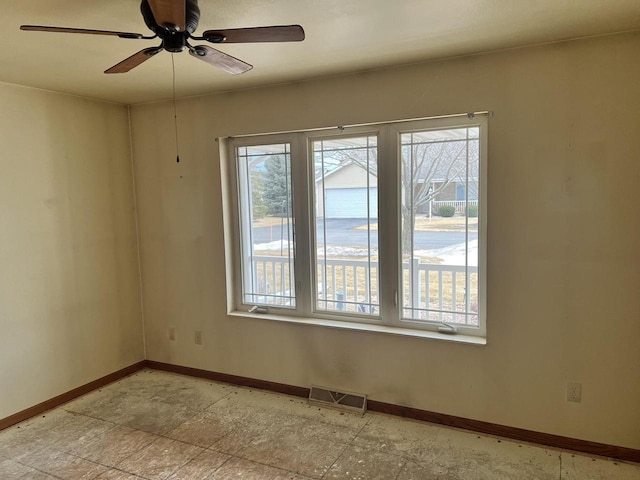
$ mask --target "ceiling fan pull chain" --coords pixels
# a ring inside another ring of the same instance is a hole
[[[176,146],[176,163],[180,163],[179,150],[179,144],[178,131],[177,118],[176,95],[176,77],[175,70],[174,53],[171,53],[172,64],[173,88],[173,97],[174,119],[175,134]]]

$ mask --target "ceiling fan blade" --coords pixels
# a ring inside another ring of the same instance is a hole
[[[161,51],[162,51],[162,47],[151,47],[142,50],[124,60],[113,66],[104,72],[108,74],[115,73],[125,73],[147,60]]]
[[[60,33],[70,33],[85,34],[104,35],[117,36],[121,38],[125,38],[138,39],[143,38],[143,35],[138,33],[123,32],[100,30],[84,29],[61,27],[31,25],[21,25],[19,29],[26,31],[38,31]]]
[[[149,5],[153,14],[155,20],[157,24],[170,30],[185,31],[186,15],[186,0],[148,0]]]
[[[252,69],[253,66],[236,58],[205,45],[194,46],[189,52],[191,55],[223,70],[227,72],[235,75],[243,73]]]
[[[275,26],[214,30],[209,30],[203,33],[204,39],[214,43],[243,43],[266,42],[286,42],[301,41],[305,39],[305,33],[303,28],[299,25],[289,25],[287,26]]]

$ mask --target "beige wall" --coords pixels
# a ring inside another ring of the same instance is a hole
[[[10,415],[141,360],[144,356],[127,108],[123,107],[0,83],[0,303],[0,419]]]
[[[138,198],[147,346],[149,359],[302,386],[317,384],[367,393],[372,399],[517,427],[640,449],[640,301],[640,217],[637,213],[640,166],[638,127],[640,96],[640,35],[636,33],[509,51],[360,74],[189,99],[178,103],[181,163],[176,165],[171,103],[138,106],[132,109],[135,172]],[[478,111],[493,110],[489,125],[488,345],[480,346],[231,317],[226,316],[221,182],[216,137]],[[576,405],[565,400],[567,380],[583,383],[583,402]],[[193,345],[193,330],[203,330],[204,346]],[[177,327],[177,342],[168,342],[167,327]]]

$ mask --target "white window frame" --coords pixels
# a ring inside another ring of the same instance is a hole
[[[380,125],[373,129],[369,126],[361,127],[342,127],[336,135],[336,130],[317,132],[308,132],[305,137],[307,167],[310,172],[314,172],[313,142],[325,139],[344,138],[352,138],[370,136],[378,136],[378,161],[380,158]],[[366,316],[348,312],[333,312],[317,309],[317,282],[313,281],[312,286],[312,295],[309,300],[312,307],[309,313],[314,317],[326,319],[341,319],[354,322],[368,324],[384,325],[382,318],[382,303],[379,307],[379,313]],[[311,255],[309,266],[310,265],[309,278],[317,278],[317,262],[313,246],[316,240],[313,226],[315,222],[313,212],[315,181],[309,177],[306,181],[308,185],[308,199],[310,207],[308,216],[305,223],[305,229],[309,234],[308,250]],[[378,281],[380,281],[380,270],[378,270]],[[378,243],[380,240],[378,229]],[[379,290],[381,286],[379,282],[378,286]]]
[[[221,139],[221,161],[224,189],[225,234],[227,249],[232,251],[227,257],[228,314],[342,327],[439,338],[486,338],[486,319],[487,173],[487,113],[436,118],[277,134],[245,136]],[[456,325],[457,335],[446,335],[437,331],[442,325],[437,323],[402,319],[401,278],[402,263],[401,240],[400,135],[404,132],[455,128],[479,127],[480,157],[478,227],[478,269],[479,327]],[[375,134],[378,138],[378,199],[385,199],[378,206],[378,239],[379,313],[369,316],[344,312],[319,311],[316,307],[317,286],[315,249],[313,204],[315,183],[312,141],[340,137],[356,137]],[[236,147],[290,143],[295,248],[294,259],[296,308],[262,307],[249,313],[254,305],[242,303],[242,267],[241,263],[238,173]]]

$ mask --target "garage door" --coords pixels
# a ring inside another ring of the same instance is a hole
[[[325,214],[326,218],[367,218],[368,214],[367,209],[367,188],[335,188],[325,190]],[[378,218],[377,197],[377,188],[370,188],[369,191],[370,218]]]

